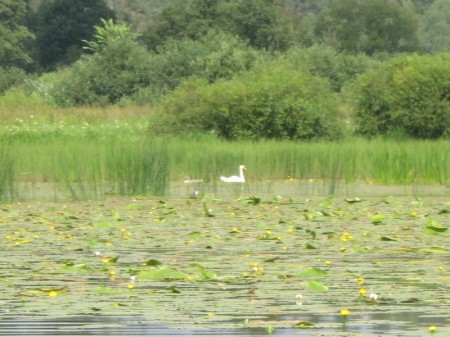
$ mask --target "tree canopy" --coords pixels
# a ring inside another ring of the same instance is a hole
[[[391,53],[414,50],[417,46],[417,34],[418,20],[413,7],[402,5],[394,0],[343,0],[331,4],[322,12],[315,26],[316,35],[326,43],[334,44],[337,49],[353,53],[362,52],[370,55],[380,52],[387,52]]]
[[[29,52],[26,45],[27,41],[35,37],[26,26],[27,5],[25,0],[1,0],[0,5],[0,66],[7,67],[15,66],[22,67],[32,62]]]
[[[60,65],[66,65],[72,63],[79,58],[82,52],[83,40],[89,40],[94,32],[94,26],[101,23],[100,18],[107,19],[114,18],[114,13],[107,5],[104,0],[53,0],[42,2],[36,13],[36,21],[35,28],[37,53],[37,57],[41,66],[45,69],[53,69]]]
[[[421,44],[426,51],[431,52],[450,51],[450,0],[436,0],[425,12],[420,21],[419,37],[420,37]]]
[[[343,134],[357,134],[370,137],[384,134],[423,138],[449,137],[448,115],[450,28],[450,0],[111,0],[0,0],[0,100],[19,93],[24,97],[38,97],[46,103],[61,106],[128,104],[151,105],[156,117],[150,122],[164,132],[213,132],[226,139],[245,138],[250,139],[271,138],[301,140],[334,139]]]
[[[211,28],[235,34],[252,46],[265,49],[280,50],[286,49],[290,43],[289,28],[281,15],[281,7],[273,0],[189,0],[183,5],[177,5],[166,7],[144,34],[144,40],[149,48],[154,50],[168,39],[173,38],[178,39],[187,37],[197,39],[206,34]]]

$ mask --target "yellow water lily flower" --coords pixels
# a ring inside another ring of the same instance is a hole
[[[348,317],[350,315],[350,311],[347,309],[341,309],[340,311],[340,315],[343,317]]]

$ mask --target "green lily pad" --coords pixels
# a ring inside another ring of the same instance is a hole
[[[328,272],[322,270],[318,268],[312,267],[310,268],[309,268],[294,275],[297,277],[304,278],[312,278],[323,277],[328,276]]]
[[[382,214],[376,214],[378,215],[374,215],[371,219],[372,224],[378,224],[384,221],[385,220],[385,216]]]
[[[430,225],[423,227],[423,231],[429,234],[441,234],[447,232],[448,228],[447,227],[443,227],[437,226]]]
[[[140,280],[165,280],[178,279],[182,279],[186,280],[189,279],[189,275],[177,270],[167,266],[164,266],[158,269],[146,270],[144,270],[140,271],[137,275],[137,279]]]
[[[159,266],[164,264],[160,261],[155,259],[149,259],[151,260],[147,260],[144,264],[144,265],[151,266]]]
[[[294,328],[307,328],[315,326],[315,324],[307,321],[300,321],[293,325]]]
[[[308,289],[315,292],[328,292],[329,290],[329,288],[325,285],[323,283],[316,281],[312,280],[308,282]]]

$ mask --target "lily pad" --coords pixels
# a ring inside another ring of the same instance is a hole
[[[310,268],[309,268],[294,275],[297,277],[304,278],[312,278],[323,277],[328,276],[328,272],[322,270],[318,268],[312,267]]]
[[[140,280],[164,280],[181,279],[185,280],[189,279],[189,275],[186,274],[180,271],[174,269],[168,266],[164,266],[158,269],[146,270],[144,270],[140,271],[137,275],[137,279]]]
[[[327,286],[320,282],[312,280],[308,282],[308,289],[315,292],[328,292],[329,290],[329,288]]]
[[[385,216],[382,214],[376,214],[378,215],[374,215],[371,219],[372,224],[378,224],[384,221],[385,220]]]
[[[429,234],[441,234],[447,232],[448,229],[449,228],[441,226],[443,227],[437,226],[430,225],[423,227],[424,232],[428,233]]]

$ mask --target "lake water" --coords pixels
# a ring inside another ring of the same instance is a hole
[[[48,185],[36,186],[29,190],[29,201],[4,206],[0,213],[0,336],[131,336],[135,335],[188,336],[314,336],[361,337],[390,336],[427,337],[430,325],[439,327],[434,337],[450,336],[450,243],[448,233],[425,233],[424,228],[431,225],[431,230],[449,227],[450,194],[447,186],[388,186],[359,184],[345,185],[319,181],[285,181],[281,182],[251,182],[244,184],[172,184],[167,196],[159,198],[106,197],[105,200],[72,202],[66,191],[56,191]],[[169,280],[139,278],[139,271],[155,268],[142,266],[148,259],[156,259],[173,268],[184,271],[189,277]],[[325,293],[308,288],[308,278],[294,275],[308,267],[324,269],[327,275],[317,279],[330,287]],[[359,286],[353,281],[360,276],[365,276],[368,292],[372,288],[381,296],[376,305],[358,297]],[[201,198],[193,199],[188,197],[195,190],[205,197],[215,216],[204,216]],[[133,290],[127,289],[129,275],[137,273],[139,282]],[[352,312],[345,326],[338,311],[349,306]],[[256,206],[237,200],[260,195],[262,202]],[[380,224],[374,223],[371,219],[380,213],[386,217]],[[68,290],[54,297],[48,295],[65,285]],[[292,328],[299,322],[311,322],[312,327]],[[117,263],[101,262],[112,256],[121,256]],[[304,303],[296,303],[295,293],[303,292]],[[254,261],[266,270],[257,274]],[[203,275],[192,266],[201,262]],[[46,198],[57,202],[32,202]],[[113,268],[119,279],[111,277]],[[232,226],[240,230],[233,233]]]

